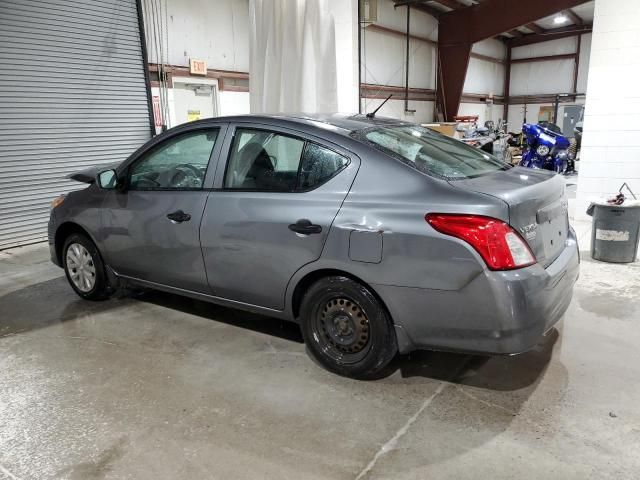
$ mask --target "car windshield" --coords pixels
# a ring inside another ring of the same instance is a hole
[[[510,165],[483,151],[466,145],[462,142],[417,125],[400,125],[387,127],[377,127],[360,131],[355,133],[356,138],[382,151],[421,172],[430,175],[452,180],[471,178],[497,171],[510,169]]]

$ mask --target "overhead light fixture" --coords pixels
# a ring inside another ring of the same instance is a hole
[[[561,24],[567,22],[568,20],[567,16],[566,16],[562,14],[558,14],[554,19],[554,23],[557,24]]]

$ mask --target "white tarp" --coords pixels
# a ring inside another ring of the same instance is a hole
[[[301,112],[337,112],[337,79],[334,18],[329,12],[328,0],[250,0],[249,9],[250,25],[250,108],[252,113]]]

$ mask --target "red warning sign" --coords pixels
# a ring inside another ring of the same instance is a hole
[[[155,125],[157,127],[161,127],[162,125],[162,119],[160,107],[160,101],[159,96],[153,96],[152,99],[152,103]]]

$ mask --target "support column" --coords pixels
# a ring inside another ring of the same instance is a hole
[[[438,49],[438,55],[439,73],[437,93],[439,106],[444,117],[445,121],[452,121],[458,110],[462,94],[471,51],[472,44],[467,44],[446,46],[440,45]]]
[[[503,96],[504,102],[503,117],[505,122],[508,122],[508,114],[510,99],[510,85],[511,73],[512,47],[508,45],[505,67],[504,94]]]
[[[574,74],[573,78],[572,91],[575,95],[577,92],[578,85],[577,87],[579,72],[580,58],[581,50],[581,46],[582,36],[578,35],[576,39],[577,44],[576,45],[576,50],[574,68]],[[575,101],[575,96],[574,99]]]
[[[640,111],[637,81],[640,76],[640,63],[629,60],[637,57],[637,46],[629,39],[640,38],[640,14],[636,0],[598,0],[595,5],[595,12],[586,97],[586,106],[581,154],[578,164],[579,178],[575,216],[588,219],[585,213],[590,198],[608,195],[616,192],[625,181],[636,194],[640,193],[640,122],[634,120]]]

